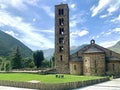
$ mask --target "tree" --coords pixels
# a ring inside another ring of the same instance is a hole
[[[25,68],[34,68],[35,67],[33,59],[27,57],[27,58],[22,59],[22,67]]]
[[[47,68],[51,66],[50,65],[49,63],[51,63],[47,60],[43,60],[42,62],[42,66],[43,68]]]
[[[4,70],[7,71],[11,70],[11,66],[10,61],[6,61],[5,63]]]
[[[55,64],[54,57],[53,55],[50,59],[50,67],[53,68]]]
[[[11,68],[11,62],[5,58],[4,57],[0,57],[0,70],[3,71],[9,71]]]
[[[12,65],[12,69],[18,69],[22,68],[22,62],[21,64],[22,59],[19,49],[19,47],[17,47],[12,59],[11,63]]]
[[[42,50],[38,50],[33,53],[34,62],[38,69],[40,67],[42,62],[44,59],[44,55]]]

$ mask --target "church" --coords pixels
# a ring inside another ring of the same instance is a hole
[[[90,43],[91,44],[86,45],[82,48],[74,53],[70,55],[70,43],[69,26],[69,8],[67,4],[62,4],[62,3],[58,5],[55,5],[55,68],[57,72],[57,73],[64,74],[84,75],[88,75],[89,76],[93,75],[100,76],[108,74],[115,75],[120,75],[120,54],[119,54],[115,52],[98,45],[95,42],[95,40],[91,40]]]

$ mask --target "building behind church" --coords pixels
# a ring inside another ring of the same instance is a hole
[[[120,75],[120,54],[117,53],[105,48],[100,46],[95,43],[95,40],[91,40],[89,44],[85,46],[71,55],[70,54],[70,46],[69,29],[69,8],[67,4],[60,4],[55,6],[55,67],[57,71],[57,73],[64,73],[68,74],[68,73],[76,75],[104,75],[109,74]]]

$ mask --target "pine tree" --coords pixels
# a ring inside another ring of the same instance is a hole
[[[22,68],[22,62],[21,64],[22,59],[19,49],[18,45],[16,49],[16,50],[12,59],[12,69],[18,69]]]
[[[42,50],[38,50],[33,53],[34,62],[37,67],[37,68],[41,67],[42,62],[44,59],[44,54]]]

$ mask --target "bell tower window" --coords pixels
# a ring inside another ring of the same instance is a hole
[[[63,18],[59,18],[59,25],[64,25],[64,19]]]
[[[64,9],[59,9],[58,11],[58,15],[64,15]]]
[[[64,47],[62,46],[59,47],[59,52],[63,52],[64,51]]]
[[[59,34],[62,35],[64,34],[64,28],[59,28]]]
[[[59,42],[60,44],[64,43],[64,38],[62,36],[60,39],[59,37]]]

